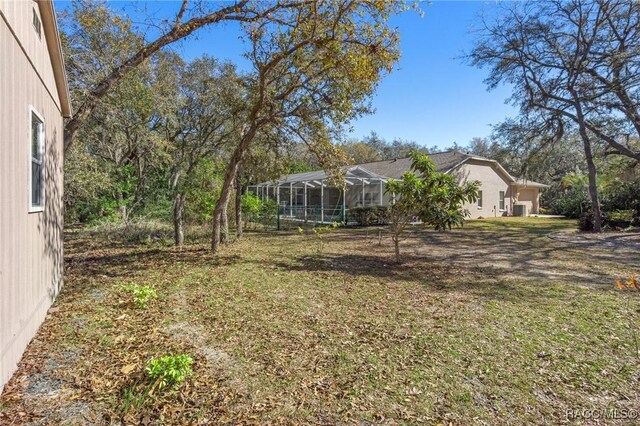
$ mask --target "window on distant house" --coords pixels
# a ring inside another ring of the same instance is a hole
[[[478,192],[478,198],[477,203],[478,209],[482,209],[483,205],[483,194],[481,190],[479,191]]]
[[[44,155],[45,151],[44,132],[44,123],[42,119],[36,112],[32,110],[31,115],[30,144],[30,211],[43,211],[45,194],[44,183]]]
[[[38,37],[41,38],[41,22],[35,8],[33,8],[33,26]]]
[[[504,209],[505,211],[505,193],[504,191],[500,191],[499,194],[499,210],[503,211]]]

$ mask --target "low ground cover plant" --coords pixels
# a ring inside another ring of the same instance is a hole
[[[178,385],[182,383],[189,376],[193,374],[192,365],[194,361],[192,357],[186,354],[181,354],[177,355],[169,355],[158,358],[151,359],[145,369],[145,372],[152,381],[153,379],[154,387],[161,389]]]
[[[142,309],[147,309],[149,305],[150,301],[157,298],[157,293],[154,287],[148,286],[142,286],[135,284],[128,284],[130,285],[123,286],[122,289],[131,294],[133,303],[137,308]]]

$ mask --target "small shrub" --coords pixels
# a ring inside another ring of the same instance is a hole
[[[277,202],[269,198],[265,199],[264,201],[257,196],[251,193],[247,193],[242,196],[242,210],[244,217],[245,223],[259,223],[267,227],[273,226],[275,229],[276,225],[278,207]]]
[[[116,241],[131,244],[149,244],[157,242],[171,241],[173,230],[171,224],[163,221],[140,218],[137,218],[127,222],[117,221],[119,222],[103,222],[90,228],[89,232],[96,237],[110,241]]]
[[[595,220],[593,212],[591,210],[587,210],[580,215],[578,219],[578,226],[579,230],[584,231],[594,231],[594,226]],[[602,225],[604,225],[604,221],[602,218]]]
[[[186,354],[170,355],[152,359],[145,368],[146,375],[154,381],[154,385],[159,389],[180,384],[189,376],[193,374],[192,365],[194,361],[192,357]]]
[[[157,299],[157,292],[153,287],[149,286],[140,286],[136,284],[131,284],[127,286],[123,286],[123,289],[128,292],[132,295],[133,302],[139,309],[144,309],[148,308],[149,302],[153,299]]]
[[[634,210],[617,210],[608,214],[608,220],[613,221],[632,221],[632,220],[634,216]]]
[[[321,254],[323,250],[325,242],[325,234],[329,233],[342,225],[338,222],[334,222],[328,226],[321,226],[312,228],[312,231],[316,238],[318,242],[317,253]],[[304,229],[298,226],[298,231],[300,235],[305,235]]]
[[[387,206],[368,206],[364,207],[358,207],[350,209],[348,211],[347,219],[349,223],[354,223],[359,226],[387,225],[389,222],[389,214]]]

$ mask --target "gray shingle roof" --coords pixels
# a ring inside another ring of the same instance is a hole
[[[371,172],[390,178],[400,179],[405,172],[411,169],[412,159],[407,157],[398,159],[377,161],[368,163],[359,164],[357,165]],[[437,171],[443,172],[448,170],[471,156],[456,150],[452,150],[438,153],[429,154],[429,156],[436,166]]]
[[[411,169],[412,158],[402,158],[365,163],[346,166],[347,175],[353,174],[358,176],[366,171],[372,173],[371,177],[401,179],[403,174]],[[482,160],[495,162],[495,161],[475,155],[469,154],[456,150],[452,150],[442,152],[427,154],[435,164],[437,171],[442,172],[448,171],[462,162],[469,159]],[[257,185],[274,184],[272,183],[283,184],[293,182],[298,182],[320,180],[327,178],[326,173],[322,170],[307,172],[283,176],[279,180],[268,182],[264,182]],[[526,181],[514,178],[498,164],[498,168],[500,169],[518,185],[543,188],[548,187],[547,185],[531,181]],[[364,169],[364,171],[356,169]]]

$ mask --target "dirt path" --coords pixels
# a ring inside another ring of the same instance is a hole
[[[529,280],[542,280],[547,279],[576,282],[580,284],[592,286],[611,285],[614,279],[636,273],[640,270],[640,234],[607,236],[599,236],[591,235],[579,236],[572,232],[562,231],[549,233],[545,232],[528,232],[522,229],[505,229],[498,231],[477,231],[457,230],[445,233],[439,233],[427,231],[418,233],[406,241],[407,251],[414,256],[451,263],[466,268],[478,269],[489,277]]]

